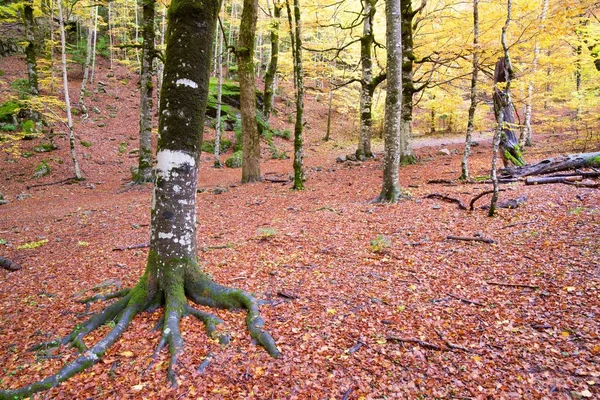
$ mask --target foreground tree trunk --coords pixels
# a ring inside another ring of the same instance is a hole
[[[374,202],[385,202],[396,203],[400,196],[400,191],[398,182],[400,155],[400,113],[402,94],[402,46],[400,38],[401,34],[400,9],[400,0],[386,0],[386,31],[387,59],[387,93],[385,107],[385,145],[383,167],[383,178],[382,191]]]
[[[238,45],[235,51],[238,63],[238,74],[240,86],[240,106],[242,126],[243,145],[242,178],[242,183],[260,181],[260,137],[256,120],[256,97],[254,67],[253,57],[254,53],[254,41],[256,28],[257,16],[258,0],[244,0],[241,20],[240,25],[240,32]]]
[[[154,22],[155,14],[155,0],[143,0],[143,19],[142,24],[143,46],[143,50],[140,75],[141,80],[140,85],[140,109],[139,132],[139,139],[140,145],[138,159],[138,168],[133,180],[138,183],[149,182],[152,180],[152,141],[151,143],[152,129],[153,91],[153,62],[155,55],[155,48],[154,44],[155,38]]]
[[[268,122],[272,110],[274,99],[274,86],[278,63],[279,51],[279,33],[280,25],[281,11],[284,3],[276,0],[273,5],[273,14],[271,22],[270,33],[271,50],[270,61],[265,77],[264,86],[263,109],[264,120]]]
[[[473,0],[473,14],[474,28],[473,51],[472,68],[473,66],[470,93],[470,104],[468,112],[468,116],[467,129],[465,141],[465,147],[461,167],[461,175],[459,179],[464,180],[469,180],[469,172],[468,161],[471,151],[472,132],[474,127],[474,118],[477,105],[477,84],[479,65],[479,51],[478,47],[479,33],[479,17],[478,6],[479,0]]]
[[[294,159],[293,163],[294,173],[293,190],[301,190],[304,188],[303,151],[303,123],[304,101],[303,69],[302,62],[302,47],[301,30],[300,9],[298,0],[294,0],[294,31],[292,37],[294,72],[294,79],[296,91],[296,115],[294,131]],[[289,15],[290,27],[290,32],[292,29],[291,18],[291,12],[288,0],[287,5],[287,10]]]
[[[252,337],[273,356],[278,356],[279,352],[271,336],[262,329],[264,322],[259,315],[257,301],[249,294],[241,290],[227,288],[214,282],[201,268],[197,261],[196,195],[203,120],[207,100],[211,54],[212,45],[219,6],[219,0],[173,0],[169,9],[169,23],[166,62],[159,123],[160,137],[158,143],[156,178],[152,203],[150,248],[145,272],[135,286],[103,298],[121,298],[82,324],[72,333],[57,343],[76,345],[82,352],[76,359],[66,364],[57,373],[23,388],[0,392],[0,399],[11,399],[15,397],[28,397],[33,393],[51,388],[96,363],[127,328],[137,313],[164,305],[164,317],[161,321],[162,334],[155,355],[168,346],[170,359],[167,376],[172,385],[176,385],[176,367],[183,348],[183,341],[179,324],[183,316],[192,315],[205,322],[208,334],[224,343],[228,338],[218,333],[216,327],[221,321],[214,315],[197,310],[188,304],[188,299],[197,304],[221,308],[247,310],[246,323]],[[82,339],[89,333],[109,321],[116,321],[113,329],[90,348],[85,348]]]

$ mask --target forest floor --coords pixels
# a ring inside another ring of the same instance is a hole
[[[99,363],[56,388],[35,397],[52,399],[127,398],[289,399],[578,398],[600,397],[600,190],[563,185],[526,186],[522,183],[505,185],[499,201],[527,197],[517,209],[501,209],[493,219],[481,208],[490,198],[481,199],[473,212],[425,196],[433,192],[461,199],[464,203],[491,186],[487,184],[427,184],[430,179],[456,179],[460,172],[462,136],[416,139],[419,164],[400,168],[400,182],[409,198],[395,205],[371,204],[381,188],[380,161],[336,163],[336,157],[354,151],[352,118],[334,113],[332,141],[323,143],[327,106],[309,93],[306,138],[306,191],[293,192],[289,183],[240,184],[240,169],[212,169],[211,156],[203,153],[197,202],[199,258],[217,282],[246,289],[265,301],[261,312],[283,355],[276,360],[251,342],[240,313],[218,310],[233,338],[226,348],[207,338],[203,325],[190,317],[181,323],[185,342],[177,389],[166,387],[167,354],[163,353],[154,367],[146,370],[160,334],[152,330],[162,312],[141,315]],[[99,108],[84,122],[76,116],[75,135],[93,145],[79,148],[85,182],[28,187],[72,177],[67,137],[57,137],[58,151],[18,157],[44,140],[20,141],[18,150],[4,143],[0,155],[0,190],[11,203],[0,206],[0,254],[24,267],[16,272],[0,271],[0,388],[15,388],[53,372],[77,354],[69,348],[49,355],[26,351],[31,345],[65,335],[90,312],[75,300],[99,286],[102,292],[135,284],[145,267],[147,248],[118,251],[114,248],[145,243],[149,237],[151,185],[128,186],[137,146],[138,95],[135,76],[119,68],[111,78],[103,62],[96,75],[109,92],[90,95],[87,106]],[[534,146],[527,149],[526,157],[530,162],[563,152],[598,151],[600,146],[575,133],[547,134],[538,126]],[[489,175],[490,146],[487,133],[475,148],[471,163],[472,176]],[[261,170],[267,178],[285,177],[292,172],[291,160],[269,160],[266,146]],[[3,83],[23,76],[24,64],[21,58],[0,59]],[[31,179],[36,164],[45,159],[53,171],[47,177]],[[447,240],[448,235],[490,238],[493,244]],[[285,105],[278,103],[280,127],[288,127]],[[73,72],[71,98],[77,99],[79,75]],[[292,142],[277,138],[276,144],[291,153]],[[89,344],[109,330],[105,327],[87,337]],[[200,373],[196,369],[209,356],[211,363]],[[443,143],[451,152],[449,156],[438,153]],[[91,311],[99,310],[103,304],[93,304]]]

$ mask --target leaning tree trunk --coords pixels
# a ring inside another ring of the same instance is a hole
[[[400,196],[400,191],[398,182],[399,178],[400,144],[400,116],[402,93],[402,43],[400,39],[401,33],[401,23],[398,17],[400,13],[400,0],[386,0],[386,19],[387,69],[387,93],[385,107],[385,135],[382,191],[374,201],[396,203]]]
[[[275,1],[273,6],[273,17],[271,23],[270,31],[271,53],[269,66],[265,75],[263,105],[263,112],[265,120],[268,122],[272,110],[274,99],[274,85],[278,62],[279,52],[279,35],[281,12],[283,5],[283,3],[279,1]]]
[[[260,137],[256,120],[256,97],[254,67],[253,57],[254,53],[254,39],[255,35],[257,18],[258,0],[244,0],[242,15],[240,25],[240,32],[238,45],[235,51],[238,63],[238,75],[240,86],[240,105],[242,128],[243,145],[242,178],[242,183],[260,181]]]
[[[470,104],[468,112],[468,116],[467,129],[465,141],[465,147],[461,167],[462,172],[460,178],[462,180],[469,180],[469,175],[468,161],[471,151],[472,134],[474,126],[474,118],[477,105],[477,84],[479,65],[479,52],[478,48],[479,30],[479,17],[478,6],[479,0],[473,0],[473,10],[474,32],[473,47],[472,72],[470,94]]]
[[[39,93],[38,84],[37,55],[37,46],[34,31],[35,23],[33,13],[33,3],[26,3],[24,6],[24,10],[25,28],[27,40],[27,44],[25,49],[27,69],[29,82],[29,90],[31,94],[36,95]]]
[[[168,28],[165,73],[159,122],[160,137],[158,143],[156,175],[152,204],[150,248],[145,272],[135,286],[110,295],[93,297],[84,301],[122,297],[82,324],[71,334],[64,337],[59,343],[76,345],[83,351],[76,359],[63,366],[57,373],[23,388],[0,392],[0,399],[29,397],[33,393],[54,387],[97,362],[120,337],[137,314],[164,305],[164,316],[161,320],[161,335],[153,360],[167,346],[169,350],[169,364],[166,375],[173,386],[177,384],[176,367],[184,345],[180,327],[180,319],[186,315],[192,315],[205,322],[208,335],[224,343],[228,341],[227,336],[217,331],[216,325],[222,322],[214,315],[198,310],[187,303],[188,299],[197,304],[210,307],[247,310],[246,323],[252,337],[274,357],[280,354],[273,339],[263,328],[264,322],[260,316],[256,299],[244,291],[225,287],[214,282],[202,269],[197,260],[196,195],[203,121],[207,101],[211,55],[212,44],[220,1],[216,0],[173,0],[169,9],[170,24]],[[113,328],[95,344],[87,349],[83,341],[86,335],[110,321],[115,321]]]
[[[575,170],[583,168],[600,168],[600,152],[591,152],[593,153],[574,154],[556,157],[543,160],[535,164],[528,165],[519,167],[507,168],[503,171],[503,177],[521,177],[546,174],[570,170]]]
[[[143,0],[143,19],[142,23],[143,47],[142,61],[141,65],[140,102],[139,139],[140,145],[138,159],[138,168],[133,180],[138,183],[149,182],[152,180],[152,144],[151,140],[152,134],[153,87],[153,62],[155,55],[155,49],[154,45],[155,35],[154,25],[155,11],[155,0]]]
[[[510,83],[513,74],[509,59],[505,56],[497,61],[494,74],[494,82],[495,84],[493,97],[494,101],[495,115],[502,113],[502,129],[500,145],[500,151],[505,165],[512,164],[516,166],[522,166],[526,164],[523,158],[517,137],[513,130],[517,126],[514,115],[514,106],[511,99],[510,92]],[[499,83],[505,84],[504,89],[499,88]]]

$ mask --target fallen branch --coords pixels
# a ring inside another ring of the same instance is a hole
[[[493,190],[488,190],[479,194],[473,198],[470,202],[469,206],[469,210],[472,211],[474,210],[474,206],[475,202],[485,195],[493,193]],[[505,191],[505,189],[500,189],[497,191]]]
[[[419,339],[413,338],[404,338],[393,336],[388,336],[385,340],[392,341],[393,341],[405,343],[414,343],[420,346],[425,348],[440,351],[443,349],[441,347],[433,343],[427,342]]]
[[[16,271],[21,269],[22,267],[18,264],[6,258],[0,256],[0,267],[12,272],[12,271]]]
[[[503,171],[504,176],[513,177],[521,177],[535,175],[539,175],[568,170],[576,170],[582,168],[596,168],[600,167],[600,152],[592,152],[594,153],[574,154],[546,159],[541,161],[536,164],[528,165],[520,167],[508,168]]]
[[[112,251],[122,251],[134,249],[139,249],[149,247],[150,244],[147,242],[148,243],[143,243],[129,246],[117,247],[113,248]]]
[[[442,184],[454,186],[458,186],[458,185],[455,181],[446,179],[432,179],[427,181],[428,184]]]
[[[479,302],[463,298],[450,293],[447,293],[447,295],[457,300],[464,302],[468,304],[471,304],[484,307],[485,305]]]
[[[509,287],[526,288],[537,290],[540,287],[536,285],[523,284],[517,283],[506,283],[498,282],[486,281],[486,284],[490,285],[499,286]]]
[[[460,199],[454,198],[444,195],[436,193],[431,193],[433,194],[429,194],[424,198],[431,199],[440,199],[440,200],[458,204],[458,207],[463,210],[467,210],[467,208],[462,202]]]
[[[66,183],[68,183],[77,181],[79,180],[75,177],[72,177],[58,181],[47,183],[36,184],[27,186],[27,190],[31,189],[32,188],[48,186],[61,184]]]
[[[496,242],[492,239],[480,237],[469,237],[453,236],[451,235],[446,237],[446,239],[452,240],[467,241],[471,241],[482,242],[490,244],[492,244]]]
[[[456,350],[460,350],[469,353],[476,353],[476,351],[472,350],[461,345],[456,344],[451,342],[446,339],[438,329],[434,328],[434,330],[441,340],[443,340],[446,345],[448,348]]]
[[[560,183],[570,183],[584,180],[582,175],[576,175],[574,176],[564,176],[566,177],[561,176],[539,177],[527,177],[525,181],[525,185],[549,184]]]

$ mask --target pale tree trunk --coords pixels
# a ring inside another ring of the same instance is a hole
[[[473,11],[474,31],[473,48],[472,73],[470,93],[470,104],[468,112],[468,116],[467,129],[465,141],[465,147],[461,167],[462,172],[460,178],[462,180],[467,180],[470,178],[469,173],[468,161],[471,153],[471,144],[474,125],[474,120],[477,104],[477,84],[479,64],[479,45],[478,41],[479,37],[479,17],[478,6],[479,0],[473,0]]]
[[[382,190],[375,201],[396,203],[401,195],[399,185],[400,144],[402,85],[402,51],[400,9],[400,0],[386,0],[386,31],[387,59],[387,93],[385,107],[385,146],[383,165],[383,177]]]
[[[528,83],[527,96],[525,100],[525,105],[524,122],[525,128],[520,138],[519,143],[521,147],[526,146],[531,146],[533,133],[531,124],[533,95],[534,91],[535,76],[537,72],[540,51],[538,39],[536,37],[534,45],[534,55],[532,63],[531,77]],[[544,30],[548,7],[549,0],[543,0],[542,9],[540,17],[540,30]]]
[[[223,33],[218,29],[217,36],[218,48],[216,62],[216,72],[218,81],[217,94],[217,107],[216,114],[215,135],[214,158],[214,168],[221,168],[222,164],[220,160],[220,148],[222,132],[222,126],[221,109],[222,97],[223,75]]]
[[[230,16],[230,20],[231,21],[235,18],[237,18],[237,5],[236,0],[232,0],[232,6]],[[228,36],[228,40],[227,42],[229,46],[233,43],[234,35],[234,25],[230,22],[229,32]],[[232,66],[233,62],[233,60],[231,56],[233,52],[228,52],[227,55],[227,76],[230,77],[230,72],[229,72]]]
[[[92,61],[90,77],[90,83],[91,85],[94,81],[95,72],[96,56],[97,35],[98,23],[98,6],[96,6],[95,9],[95,16],[94,23],[93,38],[92,57]]]
[[[49,50],[50,60],[50,94],[53,95],[55,94],[55,67],[54,62],[55,64],[54,55],[54,23],[55,17],[54,13],[55,11],[54,7],[56,3],[52,0],[50,5],[51,11],[51,17],[49,23],[49,28],[50,46]]]
[[[113,62],[114,56],[113,41],[112,26],[114,25],[112,20],[113,18],[112,10],[111,6],[111,2],[109,0],[108,5],[108,10],[107,8],[108,17],[108,28],[109,42],[110,50],[109,48],[110,58],[110,69],[112,72],[113,68]]]
[[[63,84],[67,117],[67,124],[69,132],[69,139],[71,155],[74,167],[75,177],[78,181],[83,179],[79,166],[75,144],[75,136],[74,134],[69,93],[67,71],[66,48],[66,44],[62,6],[62,1],[58,0],[58,5],[59,19],[61,38],[61,52],[62,66]]]
[[[89,76],[91,64],[92,52],[92,45],[94,24],[94,20],[96,8],[91,5],[92,2],[90,0],[90,15],[89,19],[87,35],[86,52],[86,58],[82,82],[80,89],[78,105],[81,110],[82,118],[88,118],[88,111],[84,101],[86,86]]]
[[[156,67],[157,83],[157,102],[160,108],[161,96],[163,77],[163,72],[164,68],[163,59],[155,58],[157,63]],[[161,14],[161,28],[160,45],[161,51],[164,51],[165,38],[166,26],[166,18],[167,8],[163,3]]]
[[[331,79],[330,82],[329,99],[328,106],[327,123],[326,134],[324,138],[324,141],[330,141],[331,125],[332,108],[333,102],[333,91],[331,88]]]
[[[363,9],[364,15],[363,30],[363,34],[360,40],[361,44],[361,83],[360,106],[360,134],[358,147],[356,151],[356,155],[359,160],[373,157],[371,146],[372,116],[372,99],[373,91],[371,85],[373,77],[372,47],[374,42],[373,29],[372,25],[375,12],[375,1],[371,0],[363,0]]]
[[[155,9],[155,0],[143,0],[142,9],[143,15],[142,22],[143,48],[142,61],[140,75],[140,109],[139,132],[139,141],[140,143],[138,161],[138,168],[133,180],[138,183],[148,182],[152,181],[152,128],[153,106],[153,60],[155,56],[155,49],[154,45],[155,35],[154,25]]]
[[[25,28],[27,40],[27,45],[25,49],[27,69],[29,82],[29,90],[32,95],[39,95],[38,80],[37,57],[37,49],[38,47],[36,43],[35,32],[35,23],[33,13],[33,3],[24,3],[24,12]]]
[[[296,85],[296,115],[294,131],[294,159],[293,163],[294,173],[294,178],[293,189],[300,190],[304,189],[303,153],[303,123],[304,101],[303,69],[302,60],[302,50],[301,27],[299,0],[294,0],[294,23],[295,27],[294,32],[294,72]],[[290,11],[288,2],[288,12]]]
[[[504,56],[496,63],[496,67],[494,75],[494,110],[497,121],[497,126],[493,140],[493,144],[491,174],[491,178],[493,185],[493,191],[488,216],[493,217],[495,214],[496,204],[498,199],[499,185],[497,174],[497,161],[499,148],[502,147],[504,163],[510,156],[517,161],[516,165],[524,165],[516,138],[511,128],[510,124],[514,124],[514,118],[512,114],[512,105],[510,97],[510,90],[511,84],[514,74],[507,42],[507,31],[511,21],[512,5],[512,0],[508,0],[507,7],[507,15],[505,23],[502,28],[501,40]],[[502,82],[506,84],[501,90],[497,85]],[[510,151],[516,148],[516,152]]]
[[[274,102],[274,86],[277,69],[279,53],[279,35],[281,11],[283,4],[280,0],[275,0],[273,7],[273,14],[271,22],[270,33],[271,51],[270,58],[270,62],[265,76],[263,104],[263,112],[265,120],[268,121],[271,113]]]
[[[133,0],[134,5],[135,23],[135,44],[137,45],[139,42],[139,25],[138,6],[138,2],[137,0]],[[136,46],[135,50],[137,62],[137,65],[141,67],[141,63],[139,54],[139,50]]]
[[[30,397],[34,393],[55,387],[71,377],[97,363],[126,330],[136,315],[160,307],[164,307],[164,316],[159,323],[161,335],[151,366],[164,348],[168,349],[167,378],[172,385],[177,385],[177,368],[185,345],[179,323],[184,316],[191,315],[205,322],[207,335],[225,345],[229,340],[227,333],[216,329],[222,321],[214,315],[197,309],[187,302],[209,307],[246,310],[246,325],[253,340],[262,345],[274,358],[281,354],[270,334],[263,329],[264,321],[260,316],[257,300],[245,291],[226,287],[214,282],[197,260],[196,194],[203,122],[208,92],[212,45],[219,5],[219,0],[192,2],[184,0],[173,0],[169,9],[170,24],[168,29],[165,74],[159,123],[160,134],[157,151],[156,181],[152,200],[150,245],[145,272],[135,286],[103,297],[92,297],[89,301],[105,298],[121,298],[76,327],[73,333],[58,341],[64,345],[74,345],[82,349],[82,353],[63,366],[58,372],[28,386],[14,390],[0,391],[0,398],[7,399]],[[113,326],[96,342],[87,347],[83,343],[83,337],[113,320]]]
[[[240,25],[240,32],[238,45],[235,51],[238,63],[238,75],[240,86],[240,105],[243,142],[242,183],[254,182],[260,180],[260,137],[258,130],[256,119],[256,97],[254,67],[253,57],[254,53],[254,39],[256,28],[258,0],[244,0],[242,15]]]

